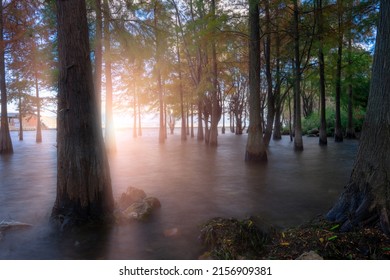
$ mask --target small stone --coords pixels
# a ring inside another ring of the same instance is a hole
[[[320,255],[313,251],[308,251],[310,252],[306,252],[299,256],[296,260],[323,260],[323,259]]]

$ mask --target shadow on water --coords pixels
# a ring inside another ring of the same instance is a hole
[[[255,215],[276,226],[283,227],[298,225],[329,209],[343,188],[349,176],[357,146],[356,140],[337,144],[330,140],[327,147],[319,147],[317,138],[304,138],[304,152],[294,153],[293,145],[287,137],[278,142],[271,142],[268,152],[268,163],[264,165],[252,165],[243,163],[247,135],[238,136],[230,134],[220,135],[218,148],[211,148],[191,138],[182,144],[179,134],[170,136],[164,145],[158,145],[158,130],[145,129],[142,137],[133,138],[131,131],[117,131],[118,153],[110,156],[110,160],[114,197],[118,198],[130,185],[141,188],[150,196],[156,196],[163,206],[146,222],[117,226],[89,229],[60,235],[48,225],[49,215],[54,202],[56,189],[56,162],[55,131],[44,131],[44,143],[36,144],[34,132],[25,132],[25,141],[19,142],[16,134],[12,134],[15,152],[12,156],[0,157],[0,219],[15,220],[33,224],[32,229],[6,232],[0,242],[0,259],[193,259],[198,257],[201,250],[198,238],[200,225],[214,216],[244,218]]]

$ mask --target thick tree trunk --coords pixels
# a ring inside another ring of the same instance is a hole
[[[94,88],[90,55],[87,18],[85,1],[73,0],[64,1],[57,0],[58,40],[59,70],[58,114],[57,123],[57,194],[52,213],[52,219],[58,222],[63,227],[75,225],[81,225],[88,222],[101,222],[111,217],[113,206],[113,199],[109,166],[100,125]]]
[[[267,162],[267,153],[263,138],[261,113],[260,90],[260,37],[259,14],[259,0],[249,0],[249,30],[250,34],[249,51],[249,125],[248,138],[246,147],[245,160],[248,162]]]
[[[294,51],[295,53],[294,60],[294,117],[295,122],[294,123],[294,147],[295,151],[302,151],[303,149],[302,129],[301,120],[301,72],[300,51],[300,47],[299,24],[299,10],[297,0],[294,0],[294,44]]]
[[[351,175],[349,182],[344,191],[337,202],[327,215],[328,219],[342,224],[342,230],[348,230],[353,227],[362,226],[379,222],[386,234],[390,234],[389,218],[390,204],[390,180],[389,176],[390,172],[390,109],[390,55],[389,51],[390,47],[390,2],[382,0],[380,8],[380,14],[373,66],[372,79],[367,110],[356,160]]]
[[[322,0],[317,0],[317,18],[318,30],[317,28],[319,45],[318,54],[319,65],[320,87],[320,118],[319,141],[319,145],[327,145],[327,135],[326,112],[326,103],[325,80],[325,65],[323,49],[323,19],[322,4]]]
[[[1,101],[1,115],[0,138],[0,154],[13,154],[13,147],[10,135],[8,120],[7,101],[7,94],[5,74],[5,47],[3,31],[3,4],[1,0],[0,5],[0,79]]]

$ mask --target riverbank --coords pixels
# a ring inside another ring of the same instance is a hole
[[[316,254],[310,254],[316,258],[322,258],[326,260],[386,260],[390,259],[390,238],[385,235],[377,225],[370,227],[361,228],[350,232],[339,232],[339,224],[334,224],[327,221],[321,216],[300,226],[280,230],[274,229],[264,229],[255,218],[240,221],[231,219],[227,220],[211,220],[202,227],[202,239],[207,248],[207,252],[202,255],[201,259],[253,259],[276,260],[293,260],[299,258],[302,254],[310,252]],[[232,226],[233,223],[238,226]],[[225,226],[229,224],[229,228]]]

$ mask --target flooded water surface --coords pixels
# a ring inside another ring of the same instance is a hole
[[[246,135],[237,136],[229,133],[219,136],[219,148],[210,148],[192,138],[182,143],[179,135],[169,135],[166,144],[158,145],[158,130],[145,129],[142,137],[133,138],[130,130],[117,131],[118,152],[110,157],[110,163],[114,196],[116,198],[130,186],[142,189],[150,196],[157,197],[163,206],[146,222],[67,233],[58,233],[49,226],[48,222],[56,191],[56,131],[44,131],[42,143],[36,145],[34,132],[25,132],[25,141],[17,141],[17,133],[12,133],[15,154],[0,157],[0,220],[13,220],[33,224],[29,229],[5,232],[0,243],[0,259],[197,259],[202,249],[198,239],[200,225],[212,217],[239,218],[259,216],[268,223],[280,227],[296,226],[327,211],[341,192],[349,177],[357,147],[357,141],[347,141],[335,144],[330,138],[327,147],[319,147],[317,138],[304,138],[304,153],[294,153],[292,144],[287,137],[277,142],[271,142],[268,154],[269,162],[265,165],[249,165],[244,162]],[[176,235],[168,237],[163,234],[167,231],[174,231]]]

